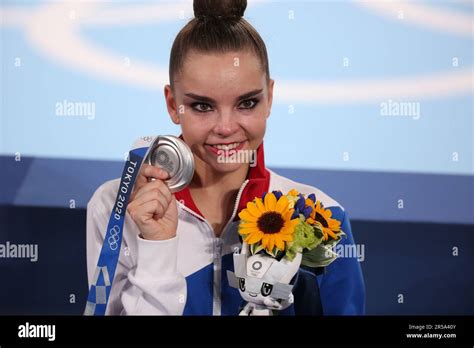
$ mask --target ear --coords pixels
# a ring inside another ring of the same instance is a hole
[[[273,95],[274,83],[275,82],[273,79],[269,79],[267,87],[268,91],[268,112],[266,117],[268,118],[270,116],[273,99]]]
[[[248,247],[249,249],[249,247],[247,243],[245,242],[243,242],[242,245],[241,250],[241,254],[244,255],[248,255],[249,253]]]
[[[174,93],[170,85],[169,84],[164,86],[164,92],[165,100],[168,112],[172,121],[176,124],[180,124],[180,120],[178,112],[178,108],[174,94]]]

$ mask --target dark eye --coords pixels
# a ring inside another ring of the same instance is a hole
[[[273,286],[274,285],[269,284],[264,282],[262,285],[261,289],[261,293],[263,296],[267,296],[271,294]]]
[[[191,105],[194,110],[198,112],[207,112],[212,110],[212,108],[209,104],[201,103],[194,103]]]
[[[245,292],[245,279],[243,278],[239,278],[239,289],[243,292]]]
[[[249,99],[244,101],[239,105],[240,110],[241,109],[253,109],[258,103],[258,99]]]

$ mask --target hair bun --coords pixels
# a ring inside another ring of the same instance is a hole
[[[201,19],[209,18],[220,19],[240,19],[244,14],[247,4],[247,0],[194,0],[193,4],[194,14],[196,18]]]

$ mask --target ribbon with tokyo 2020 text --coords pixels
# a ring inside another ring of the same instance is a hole
[[[123,233],[125,214],[132,190],[142,163],[155,137],[144,137],[137,140],[129,154],[121,178],[119,187],[114,205],[109,220],[98,262],[91,282],[84,315],[105,315],[116,269],[119,259]]]

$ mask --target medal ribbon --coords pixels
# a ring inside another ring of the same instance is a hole
[[[142,163],[155,139],[155,137],[144,137],[137,140],[129,153],[128,158],[125,164],[115,202],[108,223],[107,229],[95,272],[90,287],[85,310],[84,315],[105,315],[106,310],[120,254],[122,240],[125,215],[131,193]]]

